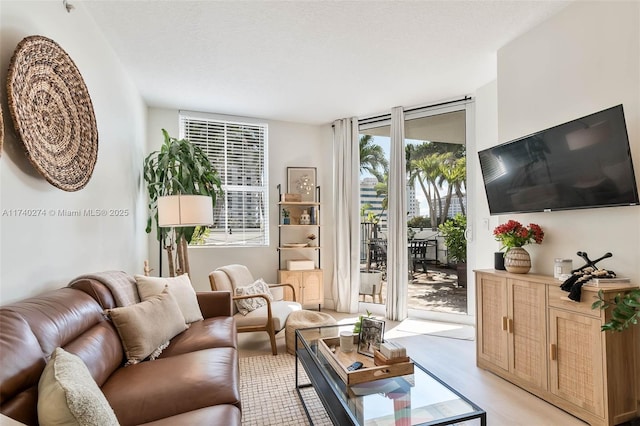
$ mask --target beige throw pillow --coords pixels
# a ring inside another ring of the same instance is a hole
[[[56,348],[42,374],[38,386],[38,420],[40,425],[110,426],[119,424],[114,412],[84,363],[78,356],[67,352],[60,348]]]
[[[273,302],[273,296],[268,286],[261,277],[249,286],[241,287],[236,287],[235,291],[235,295],[238,296],[258,294],[266,294],[269,300]],[[246,315],[252,311],[266,305],[267,303],[265,299],[261,297],[257,297],[255,298],[239,299],[235,301],[237,308],[242,315]]]
[[[175,299],[185,319],[186,323],[203,320],[203,317],[197,299],[195,291],[187,273],[180,276],[171,278],[157,277],[151,277],[140,275],[134,275],[138,289],[138,293],[143,301],[162,292],[166,286]]]
[[[127,365],[138,363],[153,354],[155,359],[163,348],[167,346],[169,341],[187,328],[184,318],[172,294],[165,290],[161,294],[153,296],[142,302],[129,306],[110,309],[108,313],[119,334],[128,360]]]

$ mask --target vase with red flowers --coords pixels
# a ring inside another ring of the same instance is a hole
[[[494,229],[494,238],[502,244],[501,250],[506,249],[504,256],[504,266],[507,271],[513,273],[527,273],[531,267],[531,262],[529,253],[523,248],[524,245],[533,243],[537,244],[541,244],[544,237],[544,233],[539,225],[531,223],[526,227],[519,222],[514,220],[509,220],[507,223],[500,225]]]

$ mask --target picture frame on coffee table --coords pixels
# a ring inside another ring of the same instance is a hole
[[[380,345],[383,341],[383,338],[385,322],[374,318],[365,318],[362,319],[358,345],[358,353],[371,357],[374,357],[374,350],[380,350]]]

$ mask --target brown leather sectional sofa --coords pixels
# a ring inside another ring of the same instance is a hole
[[[114,297],[107,287],[93,279],[75,281],[72,288],[67,287],[0,307],[0,413],[29,425],[37,425],[38,382],[47,361],[57,346],[82,358],[122,425],[241,425],[241,418],[236,327],[231,312],[231,297],[229,292],[205,292],[196,294],[204,319],[194,323],[185,331],[174,337],[158,359],[124,367],[125,358],[118,332],[104,314],[104,310],[115,307]]]

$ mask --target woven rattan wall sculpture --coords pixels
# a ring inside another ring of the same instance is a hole
[[[98,145],[98,132],[92,103],[85,83],[79,71],[67,53],[54,41],[42,36],[30,36],[25,38],[18,44],[10,63],[7,80],[7,92],[9,108],[16,132],[24,145],[27,155],[34,166],[51,184],[66,191],[76,191],[82,189],[90,179],[97,159]]]

